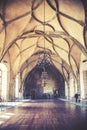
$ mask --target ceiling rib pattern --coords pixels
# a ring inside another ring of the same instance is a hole
[[[64,77],[66,81],[67,80],[70,72],[72,73],[76,80],[77,78],[77,72],[79,72],[79,69],[81,57],[81,53],[83,53],[86,57],[87,55],[86,44],[87,35],[86,22],[86,12],[85,14],[86,9],[82,0],[26,0],[10,0],[4,1],[6,0],[1,0],[0,3],[0,56],[0,60],[1,62],[6,61],[11,71],[14,76],[19,72],[23,73],[23,78],[26,78],[25,77],[29,71],[30,71],[36,66],[38,62],[38,58],[44,53],[44,41],[45,43],[45,49],[48,56],[50,60],[52,65],[56,67],[61,73]]]

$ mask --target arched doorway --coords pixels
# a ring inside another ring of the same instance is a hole
[[[65,95],[65,84],[63,76],[61,74],[54,66],[50,65],[51,66],[46,67],[46,71],[48,75],[48,78],[46,84],[45,82],[45,86],[43,86],[41,76],[43,70],[37,66],[28,74],[24,82],[24,92],[23,94],[24,98],[29,98],[36,99],[41,98],[39,99],[49,98],[53,98],[64,97]]]

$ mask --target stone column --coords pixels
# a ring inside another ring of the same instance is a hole
[[[15,99],[15,88],[14,83],[14,79],[10,79],[9,88],[9,100],[11,100],[11,101]]]
[[[80,73],[77,73],[77,93],[81,94],[79,93],[81,93],[81,90],[80,87],[81,89],[80,84]]]
[[[20,71],[19,76],[19,98],[23,98],[23,88],[22,77],[22,73]]]
[[[70,94],[69,82],[65,82],[65,97],[68,99],[70,97],[69,92]]]

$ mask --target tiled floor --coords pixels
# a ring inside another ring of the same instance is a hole
[[[5,111],[0,113],[0,130],[87,130],[87,108],[74,105],[75,104],[70,104],[69,102],[65,102],[57,100],[37,100],[35,101],[31,101],[20,104],[19,105],[12,108],[8,109]]]

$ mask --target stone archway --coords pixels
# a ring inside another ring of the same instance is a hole
[[[31,99],[33,95],[35,99],[36,98],[46,98],[51,97],[49,98],[54,98],[55,94],[55,90],[57,94],[55,95],[58,97],[65,97],[65,84],[64,79],[63,77],[57,69],[51,65],[50,66],[46,68],[47,74],[48,72],[48,77],[47,82],[44,87],[41,82],[41,78],[42,68],[38,68],[37,66],[28,74],[24,82],[24,92],[23,94],[24,98],[30,98],[31,96]],[[32,95],[33,90],[35,93]]]

